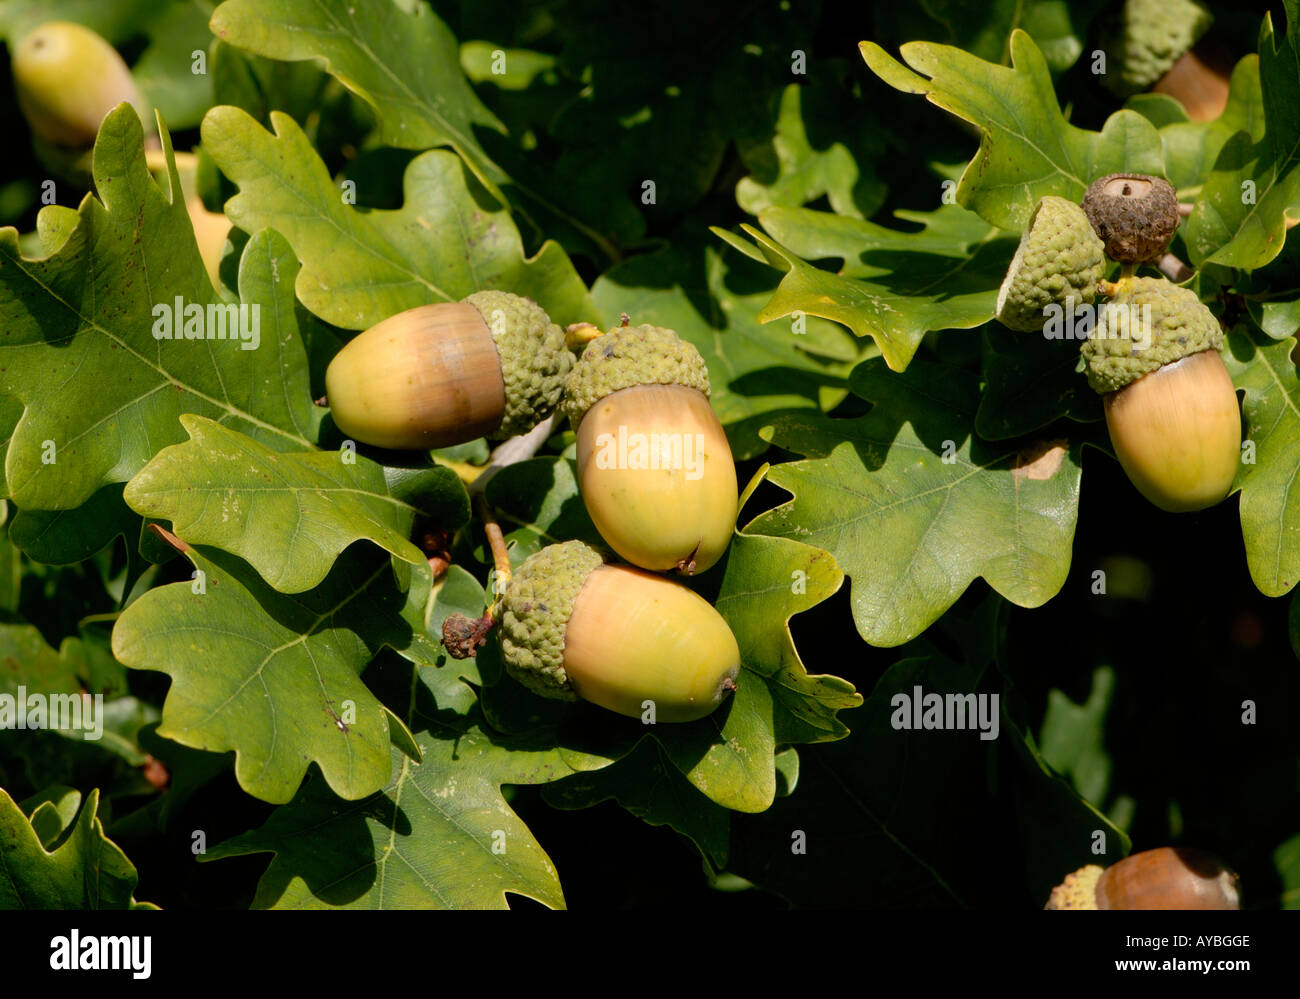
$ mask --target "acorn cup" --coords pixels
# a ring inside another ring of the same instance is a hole
[[[1167,180],[1156,176],[1128,173],[1116,173],[1099,178],[1090,185],[1081,204],[1084,213],[1104,245],[1106,257],[1127,264],[1137,264],[1156,260],[1164,254],[1180,224],[1179,203],[1175,190]]]
[[[1137,853],[1105,869],[1097,865],[1089,865],[1068,875],[1062,884],[1054,888],[1044,908],[1050,910],[1240,910],[1239,878],[1216,857],[1202,850],[1165,847]]]
[[[546,547],[528,558],[514,573],[502,599],[501,638],[504,663],[512,676],[541,696],[571,701],[580,698],[625,716],[643,718],[652,704],[655,722],[687,722],[708,716],[734,691],[740,668],[740,652],[726,621],[708,602],[683,585],[640,569],[606,564],[601,554],[578,540]]]
[[[707,366],[697,350],[670,330],[648,325],[619,327],[590,341],[566,380],[564,406],[576,434],[579,487],[587,510],[602,537],[619,555],[635,565],[657,571],[676,570],[687,574],[707,570],[721,558],[732,536],[739,507],[735,467],[725,433],[710,403]]]
[[[459,302],[419,306],[383,320],[354,338],[332,360],[325,375],[327,400],[338,428],[350,437],[367,444],[392,449],[430,450],[487,437],[496,441],[527,432],[551,414],[560,400],[564,378],[573,364],[562,330],[531,300],[505,292],[483,290]]]
[[[13,54],[13,73],[18,104],[37,139],[62,150],[83,150],[93,146],[104,117],[122,102],[129,102],[140,116],[147,134],[152,128],[145,103],[123,59],[106,40],[88,28],[72,22],[54,21],[39,25],[22,37]]]
[[[1219,352],[1224,336],[1218,321],[1192,292],[1162,279],[1129,277],[1116,282],[1112,299],[1101,311],[1097,324],[1082,348],[1087,363],[1089,384],[1103,397],[1107,425],[1115,453],[1131,482],[1152,504],[1171,513],[1201,510],[1222,501],[1230,491],[1240,458],[1241,422],[1235,389]]]
[[[1047,319],[1049,306],[1073,307],[1094,302],[1097,284],[1104,274],[1105,262],[1102,242],[1079,205],[1057,196],[1044,196],[1035,207],[1000,289],[996,303],[996,318],[1010,329],[1026,332],[1042,331]]]

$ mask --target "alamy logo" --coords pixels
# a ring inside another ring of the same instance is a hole
[[[149,979],[151,972],[151,936],[81,936],[78,929],[73,929],[68,936],[55,936],[51,941],[50,967],[54,970],[80,971],[85,970],[129,970],[136,980]]]
[[[56,694],[28,693],[25,685],[19,685],[16,694],[0,693],[0,730],[13,729],[21,730],[52,729],[66,732],[79,731],[83,733],[83,740],[98,741],[103,735],[103,694]]]
[[[703,476],[702,453],[705,443],[703,434],[651,433],[629,432],[626,426],[618,426],[617,434],[605,433],[599,434],[596,439],[596,468],[603,469],[685,470],[687,480],[698,480]]]
[[[979,729],[981,741],[996,740],[999,730],[999,694],[924,693],[920,685],[914,686],[912,694],[900,692],[892,696],[890,704],[895,709],[891,716],[891,726],[896,730],[956,730]]]
[[[182,296],[176,296],[172,304],[157,303],[152,310],[154,321],[152,332],[156,340],[240,340],[242,349],[255,351],[260,343],[260,304],[213,303],[205,306],[195,303],[185,304]]]
[[[1064,304],[1054,302],[1044,308],[1045,321],[1043,331],[1045,338],[1051,340],[1064,339],[1073,340],[1128,338],[1136,350],[1146,350],[1152,343],[1151,304],[1125,305],[1109,302],[1097,307],[1088,304],[1076,305],[1074,297],[1068,297]]]

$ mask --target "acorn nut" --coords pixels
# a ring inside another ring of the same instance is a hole
[[[1200,38],[1214,20],[1208,9],[1196,0],[1125,0],[1122,10],[1104,26],[1101,32],[1103,49],[1114,64],[1102,75],[1102,83],[1117,96],[1125,98],[1146,89],[1162,77]]]
[[[708,569],[720,559],[731,539],[739,506],[735,467],[725,433],[710,403],[707,366],[697,349],[670,330],[648,325],[619,327],[590,341],[565,382],[564,408],[576,432],[579,486],[587,510],[603,539],[621,556],[639,567],[659,571],[675,569],[688,574]]]
[[[1175,190],[1167,180],[1149,175],[1118,173],[1099,178],[1088,188],[1081,206],[1104,245],[1106,255],[1117,262],[1134,264],[1155,260],[1164,254],[1180,224],[1179,205]]]
[[[1239,877],[1213,855],[1201,850],[1164,847],[1134,854],[1108,868],[1091,864],[1068,875],[1062,884],[1054,888],[1045,909],[1052,910],[1084,909],[1093,910],[1235,910],[1240,908]]]
[[[457,303],[426,304],[387,318],[355,337],[332,360],[326,372],[326,394],[335,422],[347,436],[374,446],[395,449],[429,450],[485,437],[498,440],[528,432],[553,412],[560,401],[564,378],[574,363],[562,331],[534,301],[502,291],[480,291]]]
[[[642,718],[652,703],[656,722],[687,722],[707,716],[736,688],[741,658],[735,638],[724,619],[708,602],[683,585],[637,568],[605,564],[603,556],[580,540],[548,546],[528,558],[514,573],[502,599],[501,640],[505,665],[512,676],[541,696],[569,700],[580,698],[626,716]]]
[[[996,312],[998,320],[1010,329],[1029,332],[1042,330],[1047,319],[1045,310],[1053,304],[1072,307],[1076,303],[1091,303],[1095,296],[1097,283],[1103,276],[1105,265],[1102,243],[1080,206],[1061,197],[1045,196],[1036,205],[998,294]]]
[[[1203,509],[1221,501],[1230,491],[1240,458],[1241,424],[1235,389],[1219,352],[1224,337],[1220,324],[1193,292],[1160,278],[1125,278],[1116,283],[1114,296],[1099,312],[1096,327],[1082,346],[1090,384],[1103,398],[1107,426],[1116,455],[1134,487],[1156,506],[1171,513]]]
[[[83,25],[64,21],[51,21],[34,28],[21,39],[13,54],[13,71],[18,104],[36,137],[58,148],[81,149],[92,146],[104,117],[122,102],[129,102],[144,121],[146,133],[152,129],[146,118],[146,105],[123,59],[103,37]]]

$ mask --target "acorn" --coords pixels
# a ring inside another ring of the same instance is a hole
[[[1106,255],[1117,262],[1136,264],[1156,260],[1164,254],[1180,224],[1179,203],[1175,190],[1167,180],[1155,176],[1127,173],[1116,173],[1099,178],[1089,186],[1081,206],[1096,233],[1104,243]]]
[[[699,351],[670,330],[649,325],[620,327],[595,338],[587,346],[565,382],[564,408],[577,434],[578,483],[588,513],[604,540],[624,559],[642,568],[661,571],[674,569],[687,574],[708,569],[720,559],[730,540],[739,508],[736,471],[726,435],[710,403],[708,370]]]
[[[1213,17],[1209,10],[1197,0],[1126,0],[1117,14],[1105,22],[1101,30],[1102,47],[1115,64],[1113,71],[1107,71],[1102,77],[1103,84],[1117,96],[1125,98],[1146,89],[1164,76],[1210,27]]]
[[[1240,910],[1239,878],[1216,857],[1202,850],[1165,847],[1137,853],[1105,869],[1097,865],[1089,865],[1068,875],[1052,892],[1044,909],[1053,910],[1081,909],[1096,910]]]
[[[502,600],[501,643],[507,671],[531,690],[547,698],[588,701],[625,716],[643,718],[652,703],[656,722],[688,722],[710,715],[735,688],[740,669],[740,651],[728,624],[710,604],[684,585],[639,569],[606,563],[600,552],[577,540],[547,547],[527,558],[512,576]]]
[[[1232,485],[1240,458],[1241,422],[1234,386],[1219,352],[1224,339],[1220,323],[1193,292],[1161,278],[1128,277],[1110,286],[1116,293],[1100,312],[1096,325],[1082,346],[1090,386],[1102,396],[1109,434],[1115,453],[1131,482],[1153,505],[1170,512],[1194,511],[1211,506],[1225,498]]]
[[[74,22],[51,21],[34,28],[22,38],[13,54],[13,71],[18,104],[36,137],[53,146],[68,149],[84,149],[93,145],[104,117],[122,102],[130,102],[144,123],[146,132],[151,131],[146,105],[124,61],[112,45],[94,31]]]
[[[390,316],[352,339],[332,360],[326,372],[326,395],[336,424],[351,439],[390,449],[430,450],[484,437],[498,441],[527,432],[551,414],[559,403],[565,377],[574,363],[562,331],[534,301],[503,291],[480,291],[459,302],[424,305]]]

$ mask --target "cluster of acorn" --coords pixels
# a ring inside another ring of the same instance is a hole
[[[1224,334],[1218,321],[1193,292],[1164,278],[1136,277],[1136,267],[1162,258],[1180,224],[1179,204],[1172,186],[1162,178],[1136,174],[1111,174],[1093,182],[1080,205],[1052,195],[1039,200],[999,292],[997,318],[1012,330],[1043,331],[1049,306],[1091,305],[1100,295],[1108,298],[1081,348],[1090,386],[1102,396],[1110,439],[1122,467],[1138,491],[1159,508],[1173,512],[1199,510],[1222,501],[1231,489],[1240,455],[1241,427],[1236,393],[1220,353]],[[1106,869],[1091,864],[1070,875],[1052,893],[1047,909],[1239,909],[1238,878],[1215,857],[1198,850],[1163,848],[1136,854]],[[1103,281],[1107,258],[1123,265],[1116,282]]]
[[[338,427],[357,440],[380,447],[428,450],[487,436],[499,440],[529,431],[562,402],[577,435],[580,485],[589,513],[605,541],[634,567],[606,565],[602,556],[579,542],[549,547],[523,563],[504,598],[503,641],[508,668],[522,681],[545,696],[586,699],[626,715],[641,716],[653,701],[656,720],[683,721],[705,716],[733,689],[739,672],[739,652],[732,633],[716,610],[690,590],[652,573],[672,569],[692,574],[715,564],[727,547],[738,508],[735,470],[725,435],[709,403],[707,370],[698,352],[670,331],[647,326],[618,329],[592,340],[576,365],[560,328],[534,302],[504,292],[481,292],[461,302],[424,306],[391,317],[354,339],[333,361],[327,375],[327,394]],[[62,174],[88,176],[89,155],[104,117],[123,101],[132,105],[151,134],[145,103],[123,59],[105,39],[80,24],[58,21],[41,24],[23,36],[12,56],[16,93],[43,161]],[[186,204],[209,277],[218,286],[217,266],[230,226],[224,215],[207,211],[197,194],[187,192]],[[669,441],[678,463],[655,461],[606,468],[596,455],[632,436],[637,458],[656,458],[659,442]],[[686,474],[684,456],[701,466],[699,475]]]
[[[38,157],[54,173],[81,181],[90,175],[90,153],[104,117],[122,102],[129,103],[140,116],[150,144],[150,169],[158,172],[165,169],[146,104],[133,79],[130,70],[114,47],[94,31],[74,22],[52,21],[35,27],[21,38],[13,53],[12,64],[17,101],[32,131]],[[203,262],[214,287],[219,287],[218,264],[231,226],[223,213],[208,211],[193,187],[193,167],[182,176],[186,204]],[[189,154],[177,154],[178,163]]]
[[[672,569],[687,574],[708,569],[723,555],[733,531],[738,502],[735,468],[722,425],[710,405],[707,367],[697,350],[668,329],[625,325],[587,339],[576,362],[565,333],[531,300],[502,291],[482,291],[459,302],[419,306],[383,320],[349,342],[332,361],[326,373],[326,398],[339,430],[364,443],[387,448],[428,450],[486,437],[497,440],[528,432],[562,407],[577,435],[578,488],[601,538],[631,566],[607,564],[603,555],[578,540],[549,546],[526,559],[507,584],[499,619],[505,663],[512,676],[542,696],[585,700],[629,716],[671,722],[696,720],[712,712],[734,688],[741,664],[737,642],[720,614],[690,589],[655,573]],[[444,632],[448,648],[470,655],[477,642]]]
[[[1193,292],[1162,277],[1135,277],[1136,266],[1161,259],[1180,224],[1179,204],[1172,186],[1162,178],[1136,174],[1111,174],[1093,182],[1080,205],[1058,197],[1043,197],[1036,207],[997,298],[997,318],[1011,329],[1042,331],[1048,306],[1090,305],[1099,295],[1109,297],[1082,347],[1090,386],[1102,396],[1110,439],[1122,467],[1139,492],[1164,511],[1179,512],[1204,509],[1226,498],[1234,480],[1241,451],[1241,422],[1235,390],[1220,353],[1224,337],[1220,323]],[[1116,282],[1102,281],[1107,257],[1124,265]]]

